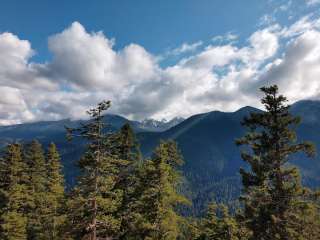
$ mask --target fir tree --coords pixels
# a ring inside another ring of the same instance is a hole
[[[267,111],[253,113],[243,121],[243,125],[247,127],[249,131],[245,136],[236,142],[240,145],[246,145],[248,148],[242,152],[242,158],[250,165],[250,170],[241,169],[240,172],[242,177],[243,189],[243,194],[240,199],[244,205],[244,209],[240,217],[241,222],[245,224],[252,233],[251,239],[258,240],[272,239],[273,240],[279,239],[284,240],[301,239],[302,234],[301,229],[302,218],[301,211],[304,212],[308,209],[308,199],[310,195],[307,192],[301,185],[300,177],[298,169],[287,164],[293,154],[303,152],[310,156],[314,154],[314,146],[308,142],[296,143],[295,127],[299,124],[299,118],[291,115],[285,97],[278,94],[278,86],[262,87],[261,90],[265,95],[262,99],[262,103],[265,107]]]
[[[135,134],[132,128],[129,123],[125,123],[121,128],[118,135],[118,157],[121,159],[126,160],[134,163],[138,161],[136,160],[140,160],[141,156],[139,145],[136,138]]]
[[[117,213],[117,217],[121,220],[120,232],[118,237],[121,239],[130,239],[130,237],[134,235],[134,231],[132,228],[132,224],[136,217],[136,210],[135,206],[139,195],[137,189],[139,182],[138,173],[142,158],[141,155],[139,145],[136,138],[135,134],[129,123],[125,123],[121,128],[119,132],[113,134],[111,142],[114,147],[113,153],[119,160],[119,171],[120,173],[118,177],[115,189],[123,193],[122,201]]]
[[[176,207],[180,204],[187,204],[189,203],[186,198],[179,194],[178,187],[181,180],[181,176],[177,169],[183,162],[182,157],[176,145],[173,141],[169,141],[165,142],[161,142],[154,152],[154,153],[151,159],[145,161],[141,173],[141,186],[141,197],[139,200],[139,204],[137,207],[140,211],[140,215],[137,215],[136,221],[137,231],[137,239],[148,239],[167,240],[176,239],[180,233],[180,228],[179,224],[183,219],[176,211]]]
[[[48,239],[53,240],[58,240],[62,238],[62,234],[61,232],[63,224],[65,219],[63,206],[65,201],[64,188],[64,179],[62,173],[62,167],[60,161],[60,157],[57,149],[55,144],[51,143],[49,146],[46,159],[47,161],[47,200],[48,210],[45,221],[46,223],[46,231]]]
[[[206,216],[203,220],[200,228],[202,233],[198,239],[199,240],[241,240],[247,239],[240,231],[239,227],[235,218],[229,215],[229,211],[227,207],[222,204],[218,205],[212,202],[208,207],[208,211]]]
[[[103,119],[103,114],[110,106],[110,101],[105,101],[98,104],[97,108],[91,109],[88,113],[91,119],[88,123],[83,125],[77,129],[66,128],[70,137],[75,136],[83,137],[88,141],[87,150],[84,155],[79,161],[80,174],[77,186],[73,190],[68,206],[69,210],[68,217],[71,230],[70,235],[76,239],[81,239],[85,237],[92,240],[110,238],[118,234],[119,231],[120,221],[115,215],[121,203],[122,197],[122,192],[118,190],[114,190],[119,174],[119,160],[115,158],[111,151],[113,147],[108,136]]]
[[[47,239],[46,233],[46,226],[45,222],[46,216],[48,212],[47,177],[46,165],[44,153],[41,144],[37,140],[33,140],[26,148],[24,156],[26,162],[28,166],[28,190],[31,198],[28,204],[28,239],[32,240],[36,240]]]
[[[11,144],[6,147],[5,155],[0,160],[0,204],[1,202],[0,211],[0,238],[4,240],[20,240],[27,239],[27,217],[25,213],[26,209],[25,203],[28,201],[27,180],[26,172],[27,168],[22,159],[22,150],[20,144]]]

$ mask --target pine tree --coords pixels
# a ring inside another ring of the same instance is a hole
[[[27,218],[25,214],[26,208],[25,204],[28,200],[27,178],[26,173],[27,168],[22,159],[22,150],[20,144],[9,144],[6,148],[4,156],[0,160],[0,225],[0,238],[4,240],[22,240],[27,239]]]
[[[129,123],[125,123],[121,128],[118,135],[118,143],[117,147],[118,157],[121,159],[129,161],[134,163],[141,158],[141,154],[138,142],[137,141],[135,134],[132,128]]]
[[[202,221],[200,228],[201,230],[201,234],[199,238],[196,239],[203,240],[211,240],[215,239],[217,230],[218,219],[217,214],[217,206],[215,203],[211,203],[208,207],[207,213],[205,217]]]
[[[202,220],[201,229],[202,234],[196,239],[201,240],[241,240],[247,239],[241,232],[238,225],[237,221],[234,217],[230,216],[228,208],[222,204],[218,205],[212,202],[208,207],[208,211],[206,217]]]
[[[137,207],[140,211],[140,215],[137,215],[136,223],[137,229],[137,234],[136,239],[149,239],[166,240],[177,239],[180,233],[180,228],[179,223],[184,219],[177,213],[176,208],[179,204],[187,204],[189,203],[186,198],[179,194],[178,187],[181,180],[181,176],[177,169],[183,162],[182,157],[176,145],[173,141],[168,141],[166,142],[161,142],[154,152],[152,158],[148,160],[145,160],[144,165],[140,174],[141,174],[141,196]]]
[[[47,161],[47,200],[48,210],[45,221],[46,223],[46,231],[47,239],[54,240],[60,240],[63,234],[61,232],[65,219],[64,211],[63,206],[65,201],[64,188],[64,179],[62,173],[62,167],[60,161],[60,157],[57,149],[55,144],[51,143],[49,146],[46,159]]]
[[[28,190],[31,198],[28,204],[28,239],[32,240],[36,240],[47,239],[45,232],[46,228],[45,221],[48,208],[47,181],[47,175],[45,158],[41,144],[37,140],[33,140],[26,148],[24,156],[26,162],[28,166]]]
[[[239,218],[252,232],[251,239],[257,240],[276,239],[286,240],[299,239],[302,234],[301,230],[302,218],[301,212],[307,211],[309,194],[303,186],[302,188],[298,169],[289,165],[288,162],[293,154],[303,152],[310,156],[314,154],[314,146],[308,142],[296,143],[295,127],[299,124],[299,118],[291,115],[285,97],[278,94],[278,86],[260,88],[264,95],[261,102],[266,108],[266,112],[259,112],[251,113],[250,117],[244,118],[243,125],[247,127],[249,131],[245,136],[236,142],[240,145],[246,145],[247,147],[242,153],[242,158],[250,165],[250,170],[241,169],[240,173],[242,177],[243,189],[243,194],[240,199],[244,205],[243,211]]]
[[[132,229],[132,224],[135,220],[137,212],[135,207],[137,200],[139,196],[137,189],[139,183],[138,174],[139,168],[141,164],[142,159],[140,149],[134,132],[129,123],[125,123],[121,128],[119,132],[113,134],[111,142],[113,147],[113,155],[118,156],[116,157],[122,161],[119,161],[119,175],[114,189],[123,193],[122,201],[117,213],[117,218],[121,220],[121,223],[119,235],[119,239],[130,239],[130,237],[134,236],[134,229]]]
[[[107,238],[111,238],[119,233],[120,220],[114,216],[121,203],[123,193],[118,190],[113,190],[117,181],[119,173],[119,159],[115,158],[111,151],[113,147],[103,121],[103,114],[110,106],[110,101],[105,101],[98,104],[97,108],[91,109],[88,113],[91,119],[88,123],[83,125],[77,129],[73,129],[67,128],[68,136],[79,136],[85,138],[88,142],[87,149],[84,155],[79,161],[80,174],[77,186],[73,190],[68,206],[69,209],[68,218],[71,230],[70,235],[76,239],[80,239],[85,238],[93,240]]]

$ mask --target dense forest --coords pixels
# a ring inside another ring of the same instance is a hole
[[[242,159],[247,163],[247,167],[239,170],[242,180],[241,195],[237,204],[232,207],[213,202],[207,205],[207,213],[200,216],[194,216],[185,210],[193,203],[184,195],[182,169],[184,161],[177,144],[171,140],[162,141],[153,151],[150,157],[143,157],[133,130],[129,124],[124,124],[119,131],[109,131],[103,117],[112,103],[106,101],[99,103],[97,107],[88,111],[91,120],[75,128],[66,128],[67,138],[71,141],[76,138],[86,139],[86,151],[78,161],[79,176],[75,185],[71,188],[67,188],[64,180],[61,161],[57,147],[53,143],[45,150],[37,140],[27,144],[18,142],[6,145],[0,159],[0,240],[85,240],[110,239],[127,240],[276,240],[320,240],[320,193],[301,184],[299,170],[287,162],[292,154],[304,154],[312,158],[316,153],[312,142],[298,142],[295,130],[301,120],[298,116],[294,116],[289,112],[290,108],[285,97],[279,94],[277,85],[260,88],[264,95],[261,101],[266,111],[254,112],[243,119],[242,124],[247,131],[245,135],[234,143],[240,147]]]

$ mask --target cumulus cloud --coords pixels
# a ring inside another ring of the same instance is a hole
[[[306,0],[307,5],[311,6],[315,5],[320,4],[320,0]]]
[[[320,32],[312,30],[310,30],[301,35],[290,44],[287,49],[283,58],[282,59],[278,59],[272,63],[272,67],[261,76],[259,84],[278,84],[283,93],[286,94],[291,101],[295,101],[307,98],[319,98],[320,96]]]
[[[179,54],[185,52],[193,53],[172,66],[160,67],[157,57],[138,44],[130,44],[119,50],[114,50],[115,40],[107,38],[102,32],[89,32],[77,21],[60,33],[50,36],[48,45],[53,57],[51,61],[46,63],[35,63],[30,60],[35,53],[29,41],[20,39],[11,33],[0,33],[0,91],[2,95],[0,102],[0,124],[9,124],[40,120],[55,120],[63,118],[83,118],[87,108],[104,99],[110,99],[113,103],[111,111],[133,119],[154,118],[171,118],[177,116],[184,116],[216,109],[227,111],[234,110],[245,105],[259,106],[258,87],[273,83],[279,84],[283,92],[293,101],[308,98],[320,99],[320,35],[319,26],[320,20],[309,16],[301,19],[291,26],[283,27],[276,25],[266,27],[251,34],[242,46],[236,45],[233,41],[238,37],[228,34],[199,51],[199,47],[205,44],[201,42],[183,45],[175,50]]]
[[[197,41],[199,42],[191,43],[193,44],[183,43],[180,47],[173,49],[171,52],[170,50],[170,54],[174,55],[178,55],[188,52],[192,52],[199,48],[199,47],[204,44],[203,43],[202,41]]]
[[[213,42],[223,43],[224,42],[229,42],[234,41],[238,39],[238,35],[235,34],[231,32],[229,32],[223,35],[214,36],[212,39]]]

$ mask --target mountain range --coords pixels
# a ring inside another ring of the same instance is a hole
[[[137,134],[143,155],[147,157],[151,155],[152,151],[161,139],[172,139],[176,141],[184,157],[185,163],[181,170],[185,179],[182,191],[193,201],[193,207],[190,211],[194,214],[199,214],[207,203],[212,199],[226,202],[234,205],[241,189],[239,173],[239,167],[247,167],[240,157],[240,150],[235,144],[235,140],[243,135],[246,131],[241,125],[242,118],[251,112],[262,111],[248,106],[233,112],[224,112],[216,111],[195,115],[185,119],[178,118],[171,121],[164,121],[148,120],[140,122],[132,121],[117,115],[106,115],[106,121],[114,131],[118,129],[125,123],[129,122]],[[56,121],[39,122],[0,127],[0,145],[13,141],[29,141],[36,138],[45,146],[52,142],[56,143],[61,153],[67,184],[72,185],[77,174],[75,163],[80,156],[84,148],[84,142],[78,140],[71,142],[66,142],[64,126],[75,127],[85,120],[62,120]],[[302,122],[297,129],[298,140],[306,140],[314,142],[319,150],[320,144],[320,101],[308,101],[295,102],[291,108],[291,113],[302,117]],[[320,159],[319,155],[312,159],[308,159],[302,155],[294,155],[291,160],[291,164],[298,166],[301,170],[303,183],[311,187],[320,187]]]

